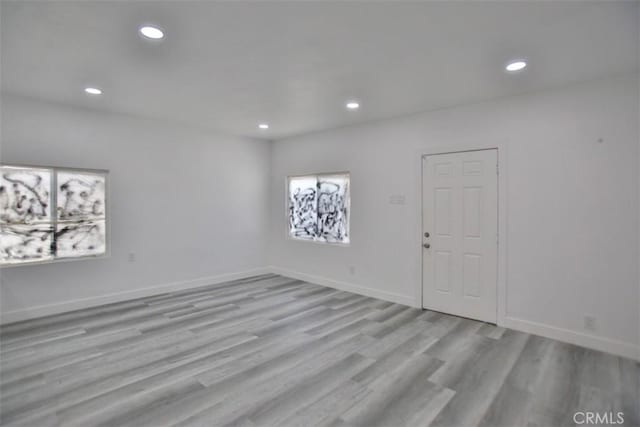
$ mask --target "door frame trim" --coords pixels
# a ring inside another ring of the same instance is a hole
[[[507,177],[508,173],[507,164],[507,145],[506,141],[485,144],[476,142],[469,143],[465,142],[438,147],[421,149],[415,153],[416,177],[418,181],[417,190],[417,202],[416,241],[416,247],[418,248],[419,282],[417,286],[415,295],[416,307],[423,308],[423,277],[424,271],[422,251],[423,189],[423,160],[426,156],[495,149],[497,153],[498,174],[497,179],[498,207],[497,211],[498,231],[496,298],[496,317],[498,326],[503,326],[507,317],[507,260],[508,234],[507,211],[508,207],[507,200]]]

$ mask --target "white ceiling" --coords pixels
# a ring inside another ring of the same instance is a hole
[[[2,1],[1,31],[2,91],[82,106],[174,120],[241,135],[273,139],[354,123],[549,88],[610,74],[638,70],[638,2],[521,1],[517,2],[205,2],[201,1],[69,2]],[[162,26],[167,36],[160,44],[141,39],[136,29],[146,22]],[[502,71],[507,59],[526,57],[530,65],[525,72],[511,76]],[[96,85],[104,90],[102,97],[91,97],[82,92],[85,85]],[[359,99],[363,107],[356,113],[343,108],[348,99]],[[267,121],[272,127],[267,131],[258,130],[257,123]]]

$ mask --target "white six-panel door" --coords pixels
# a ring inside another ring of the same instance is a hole
[[[497,149],[430,155],[423,157],[422,173],[423,181],[423,279],[423,307],[434,310],[489,322],[496,324],[497,253]]]

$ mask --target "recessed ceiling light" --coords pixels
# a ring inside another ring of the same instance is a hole
[[[269,129],[269,125],[265,123],[262,123],[257,126],[261,129]]]
[[[505,68],[507,71],[514,72],[523,70],[527,65],[526,61],[519,60],[518,61],[514,61],[507,64]]]
[[[144,26],[139,29],[139,30],[141,34],[147,38],[156,40],[161,39],[164,37],[164,32],[160,29],[156,27],[152,26]]]
[[[86,87],[85,90],[86,93],[93,95],[100,95],[102,94],[102,90],[98,88],[92,87]]]
[[[351,101],[346,104],[346,106],[347,108],[353,110],[358,109],[360,106],[359,102]]]

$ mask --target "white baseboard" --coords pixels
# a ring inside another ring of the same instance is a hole
[[[85,298],[59,303],[49,304],[3,313],[0,317],[0,324],[4,324],[71,311],[107,304],[155,295],[163,293],[183,290],[226,282],[264,274],[270,273],[270,269],[266,268],[258,268],[245,271],[225,274],[157,285],[129,291],[108,294],[95,297]]]
[[[640,361],[640,347],[633,344],[604,337],[591,335],[576,331],[557,327],[554,326],[507,316],[498,325],[508,328],[565,342],[576,345],[601,351]]]
[[[640,360],[640,347],[633,344],[607,338],[587,334],[576,331],[512,317],[505,317],[498,325],[523,332],[542,336],[560,341],[617,355],[636,360]],[[330,279],[270,265],[269,269],[272,273],[316,284],[384,300],[414,307],[419,307],[420,303],[416,304],[415,298],[390,292],[377,290],[349,283]]]
[[[350,292],[357,294],[375,298],[400,304],[415,307],[415,301],[414,297],[385,291],[378,290],[350,283],[330,279],[279,267],[273,266],[269,267],[270,272],[295,279],[332,288]]]
[[[295,279],[409,306],[416,307],[416,302],[414,297],[373,289],[350,283],[330,279],[274,266],[244,271],[164,284],[128,291],[40,306],[2,313],[0,317],[0,324],[4,324],[86,308],[171,292],[231,281],[269,273],[277,274]],[[500,326],[557,340],[613,354],[640,361],[640,347],[633,344],[531,321],[507,316],[499,322]]]

